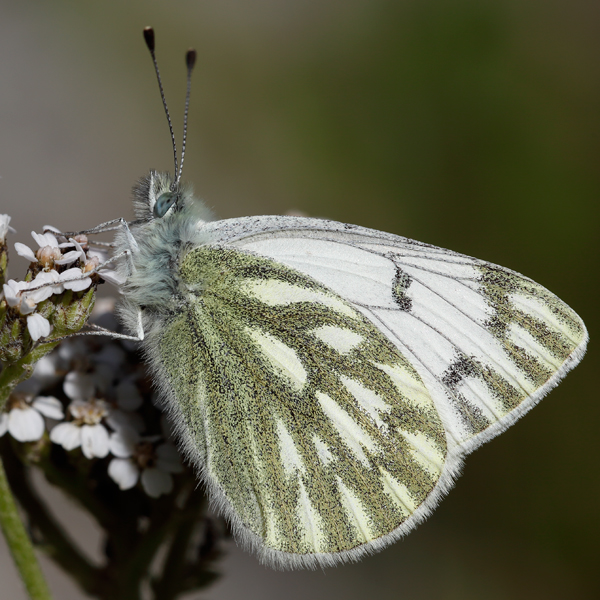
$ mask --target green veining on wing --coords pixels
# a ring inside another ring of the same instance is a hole
[[[493,314],[486,324],[495,337],[501,341],[509,358],[526,377],[530,384],[525,391],[529,393],[543,385],[571,354],[584,339],[585,331],[581,320],[575,312],[545,288],[523,277],[495,267],[481,266],[480,288],[493,310]],[[497,373],[492,376],[493,386],[508,403],[507,409],[513,407],[517,400],[512,387],[506,388],[507,384]],[[515,341],[515,333],[520,337],[522,341]],[[504,388],[509,395],[503,396]]]
[[[161,359],[197,452],[196,457],[223,492],[241,522],[273,549],[293,553],[336,552],[353,548],[388,533],[403,523],[435,487],[446,459],[446,439],[441,420],[420,377],[404,357],[376,327],[348,303],[311,278],[274,261],[230,249],[203,247],[190,251],[180,266],[183,296],[182,308],[170,319],[159,344]]]

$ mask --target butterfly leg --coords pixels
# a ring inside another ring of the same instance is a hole
[[[112,231],[124,230],[131,248],[138,248],[137,243],[130,231],[128,222],[122,218],[118,218],[100,224],[90,229],[73,232],[62,232],[52,227],[44,227],[44,233],[49,232],[67,237],[68,238],[80,235],[94,235]],[[109,247],[113,247],[112,243],[95,242],[99,245],[105,245]]]
[[[128,224],[123,218],[118,218],[100,224],[90,229],[73,232],[62,232],[54,227],[46,226],[43,230],[44,233],[49,232],[67,237],[73,237],[77,235],[89,235],[98,234],[106,232],[118,230],[122,227],[123,223]]]
[[[93,324],[87,324],[85,325],[93,330],[89,331],[81,331],[56,338],[43,338],[38,342],[41,344],[58,342],[78,336],[87,336],[91,335],[100,336],[106,336],[115,339],[119,339],[133,341],[142,341],[143,337],[133,336],[116,332]]]

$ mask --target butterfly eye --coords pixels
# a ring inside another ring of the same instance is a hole
[[[175,202],[177,198],[177,194],[172,192],[166,192],[161,194],[155,203],[153,211],[156,218],[162,218],[167,212],[170,208]]]

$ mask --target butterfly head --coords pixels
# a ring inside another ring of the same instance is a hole
[[[153,170],[134,187],[134,209],[139,220],[146,221],[157,219],[162,219],[171,213],[176,212],[182,208],[186,195],[191,198],[191,191],[186,191],[186,186],[180,184],[185,154],[187,134],[187,123],[191,86],[191,77],[196,59],[196,50],[190,49],[186,54],[187,81],[182,146],[180,158],[178,159],[177,148],[171,118],[165,97],[155,52],[155,41],[154,30],[147,26],[144,30],[144,39],[152,57],[160,93],[172,140],[174,161],[174,172],[173,177],[167,173],[159,173]]]
[[[180,181],[174,182],[173,174],[151,170],[146,176],[140,179],[133,189],[133,205],[135,216],[134,223],[141,226],[160,223],[160,227],[175,230],[184,223],[189,223],[193,229],[201,222],[212,220],[213,215],[203,202],[195,197],[190,183]]]
[[[180,183],[174,183],[172,174],[151,170],[148,175],[142,178],[133,189],[135,219],[145,222],[160,219],[168,218],[168,216],[181,210],[185,205],[189,203],[192,197],[191,191],[187,185]]]

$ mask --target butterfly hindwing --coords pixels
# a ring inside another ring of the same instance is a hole
[[[240,535],[258,546],[268,560],[289,566],[291,560],[307,565],[319,563],[312,556],[321,555],[321,562],[367,545],[401,527],[430,495],[444,470],[447,448],[445,429],[422,379],[402,354],[360,311],[314,279],[273,260],[232,249],[202,246],[188,253],[180,267],[180,279],[190,292],[184,309],[177,312],[161,331],[160,360],[185,425],[184,444],[201,469],[210,488],[219,496]]]

